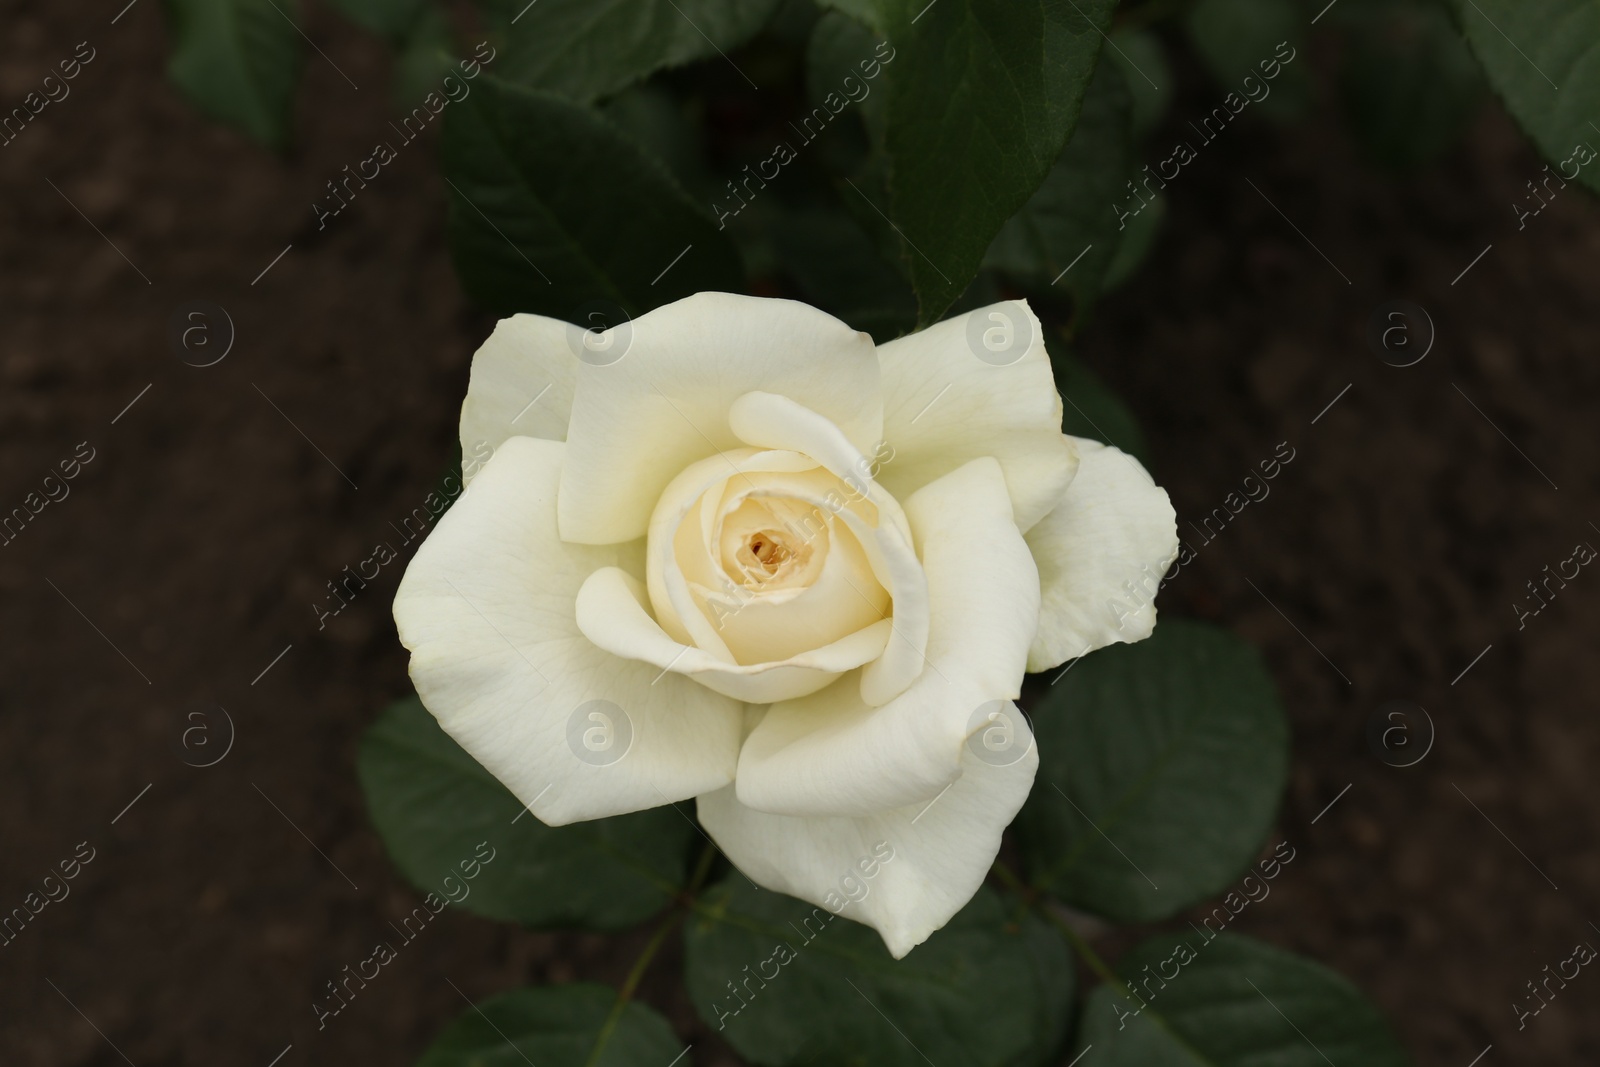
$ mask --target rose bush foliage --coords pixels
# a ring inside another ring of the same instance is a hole
[[[825,313],[792,301],[703,292],[601,333],[526,313],[502,321],[475,357],[460,426],[463,454],[474,457],[466,490],[414,556],[393,605],[417,693],[446,731],[550,826],[606,817],[696,797],[702,827],[749,879],[872,925],[898,958],[939,928],[976,893],[1032,783],[1039,755],[1015,705],[1023,676],[1109,644],[1146,638],[1156,622],[1150,592],[1177,552],[1174,514],[1165,494],[1133,458],[1100,443],[1067,435],[1040,324],[1025,303],[994,304],[882,345]],[[840,898],[837,883],[882,841],[896,853],[863,900]],[[596,728],[622,749],[591,759],[580,739]]]

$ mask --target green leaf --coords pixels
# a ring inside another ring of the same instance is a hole
[[[460,94],[463,90],[454,87],[457,83],[467,86],[466,92],[471,92],[471,81],[465,78],[454,58],[456,44],[448,16],[430,4],[396,41],[393,78],[394,98],[400,110],[407,113],[422,105],[428,93]],[[444,78],[454,74],[454,81],[447,86]]]
[[[1415,166],[1435,158],[1461,138],[1481,107],[1486,86],[1480,68],[1443,10],[1431,3],[1398,3],[1388,0],[1380,6],[1362,6],[1344,20],[1351,31],[1340,75],[1342,97],[1354,129],[1368,153],[1380,162],[1395,168]]]
[[[172,50],[167,75],[202,113],[233,126],[269,148],[281,150],[288,145],[294,92],[304,60],[304,41],[292,20],[299,12],[294,0],[167,0],[166,9],[172,28]]]
[[[819,0],[820,6],[838,11],[850,16],[865,25],[876,29],[881,21],[876,5],[875,0]]]
[[[1575,178],[1592,191],[1600,192],[1600,164],[1593,156],[1600,143],[1600,4],[1593,0],[1457,0],[1457,11],[1464,34],[1488,74],[1489,82],[1545,157],[1553,162],[1572,160],[1562,172],[1569,180]],[[1580,144],[1589,148],[1588,163],[1576,163],[1573,153]]]
[[[893,54],[891,47],[863,23],[837,11],[825,13],[814,25],[806,46],[807,113],[796,117],[790,127],[797,135],[789,142],[820,154],[827,168],[838,174],[858,173],[869,164],[868,153],[881,154],[887,115],[887,78],[882,56]]]
[[[395,42],[403,40],[427,9],[437,10],[433,0],[330,0],[331,5],[352,21],[370,31]]]
[[[945,927],[899,962],[891,958],[874,930],[793,899],[754,888],[736,875],[704,896],[686,931],[686,965],[689,994],[702,1018],[747,1059],[767,1067],[810,1064],[925,1067],[928,1062],[969,1067],[1040,1065],[1058,1051],[1072,992],[1072,960],[1059,935],[1032,916],[1013,918],[995,893],[984,887]]]
[[[784,269],[797,283],[808,302],[858,329],[870,332],[880,344],[908,332],[915,322],[915,301],[905,280],[880,254],[870,238],[838,204],[797,205],[782,212],[773,221],[771,233]]]
[[[718,198],[727,199],[728,195],[711,169],[704,143],[703,131],[688,113],[696,106],[655,83],[645,83],[627,90],[608,100],[600,109],[607,120],[644,150],[660,161],[682,188],[690,192],[696,199],[714,203]]]
[[[1115,254],[1107,267],[1101,286],[1102,294],[1109,293],[1125,284],[1137,271],[1155,244],[1166,216],[1167,196],[1158,190],[1146,207],[1128,216],[1125,229],[1121,232]]]
[[[877,205],[893,219],[908,244],[906,260],[924,324],[934,322],[956,301],[978,270],[985,251],[1008,218],[1021,209],[1055,163],[1074,128],[1115,0],[1041,0],[1035,4],[1001,0],[880,0],[883,29],[895,51],[884,72],[890,83],[886,148],[889,161],[889,205]]]
[[[1146,641],[1102,648],[1065,673],[1031,712],[1041,760],[1033,792],[1015,824],[1033,882],[1072,905],[1118,921],[1140,922],[1166,918],[1226,887],[1255,858],[1272,824],[1287,777],[1288,727],[1271,679],[1252,645],[1212,625],[1164,617]],[[1132,611],[1154,595],[1160,576],[1129,582],[1126,604],[1107,603],[1106,612]]]
[[[616,999],[615,991],[595,984],[570,984],[543,988],[525,988],[497,995],[464,1012],[443,1030],[417,1063],[417,1067],[525,1067],[528,1063],[558,1067],[663,1067],[676,1062],[685,1048],[664,1018],[650,1008],[632,1000],[625,1005],[611,1030],[605,1026]],[[603,1033],[604,1041],[597,1056],[590,1058]]]
[[[1135,416],[1116,393],[1091,368],[1051,339],[1047,341],[1057,387],[1063,398],[1064,415],[1063,431],[1070,435],[1089,438],[1109,444],[1134,457],[1149,470],[1151,463],[1147,442]]]
[[[618,91],[656,71],[708,58],[728,65],[725,55],[756,34],[777,9],[779,0],[536,0],[481,0],[486,23],[503,47],[503,56],[496,60],[496,73],[524,85],[561,94],[579,102],[590,102]],[[729,73],[742,82],[744,75],[729,65]]]
[[[1122,72],[1131,92],[1133,101],[1132,128],[1135,139],[1143,139],[1155,131],[1165,117],[1173,95],[1174,77],[1159,37],[1149,30],[1130,30],[1122,27],[1110,35],[1111,46],[1103,54],[1104,60],[1117,66]]]
[[[663,166],[596,112],[555,95],[513,85],[485,72],[476,79],[471,96],[447,109],[442,146],[444,174],[451,191],[449,237],[458,272],[468,293],[494,313],[534,312],[575,321],[580,306],[595,300],[619,305],[631,316],[701,290],[742,290],[742,276],[735,247],[667,173]]]
[[[1142,943],[1117,961],[1116,971],[1132,989],[1135,1001],[1102,984],[1089,996],[1076,1042],[1080,1050],[1093,1046],[1094,1067],[1325,1067],[1405,1067],[1409,1060],[1385,1020],[1359,990],[1337,974],[1309,960],[1243,936],[1198,932],[1160,935]]]
[[[487,917],[537,927],[576,926],[601,930],[625,929],[663,908],[684,883],[693,829],[682,813],[667,807],[612,818],[551,828],[523,810],[518,800],[443,731],[414,696],[391,706],[363,737],[358,756],[358,772],[371,817],[394,862],[417,889],[456,898],[462,908]],[[474,859],[479,842],[487,842],[494,856],[469,880],[461,863]]]
[[[1265,90],[1267,94],[1251,106],[1279,122],[1298,118],[1308,111],[1312,101],[1312,83],[1305,48],[1310,29],[1305,5],[1297,0],[1200,0],[1188,14],[1189,35],[1212,76],[1242,101]],[[1275,71],[1276,77],[1266,78],[1267,71]]]
[[[1072,297],[1076,323],[1100,292],[1103,274],[1113,259],[1124,223],[1119,220],[1119,211],[1128,194],[1124,189],[1131,166],[1131,95],[1120,71],[1113,63],[1101,63],[1085,96],[1080,118],[1069,142],[1037,191],[997,234],[983,265],[1009,275],[1031,294],[1046,295],[1062,289]]]

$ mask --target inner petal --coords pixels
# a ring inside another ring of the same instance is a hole
[[[732,582],[747,589],[769,591],[810,586],[817,578],[829,551],[829,525],[826,514],[818,505],[794,498],[751,495],[722,517],[719,544],[722,571]]]
[[[875,577],[863,549],[850,530],[830,517],[812,544],[828,536],[827,552],[814,551],[809,562],[815,576],[804,584],[772,585],[739,585],[731,581],[716,588],[691,586],[694,596],[738,664],[781,661],[833,643],[843,637],[891,617],[891,597]]]
[[[825,469],[754,469],[742,463],[702,489],[699,497],[677,506],[679,517],[659,587],[692,643],[742,666],[781,662],[810,653],[892,617],[892,599],[877,573],[877,565],[853,525],[870,529],[877,509],[852,497],[849,485]],[[663,604],[655,604],[658,618],[664,617]],[[681,582],[682,601],[672,590]]]
[[[646,581],[650,604],[657,622],[676,642],[699,648],[731,664],[734,658],[693,593],[693,586],[715,588],[730,584],[711,548],[716,539],[729,480],[752,485],[750,479],[778,472],[803,472],[817,469],[815,462],[800,454],[783,451],[744,449],[727,451],[698,462],[681,473],[665,490],[652,516],[646,544]]]

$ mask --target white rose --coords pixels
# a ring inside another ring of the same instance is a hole
[[[476,355],[459,428],[470,485],[417,552],[396,595],[394,613],[418,694],[447,731],[548,825],[600,818],[696,797],[702,826],[749,879],[874,926],[898,958],[942,926],[975,893],[1032,784],[1039,757],[1015,705],[1023,676],[1113,642],[1142,640],[1155,625],[1154,588],[1176,554],[1174,511],[1138,463],[1116,449],[1066,435],[1040,323],[1022,302],[990,306],[881,346],[821,311],[789,301],[702,292],[599,335],[532,314],[503,320]]]

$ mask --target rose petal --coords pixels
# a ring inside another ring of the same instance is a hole
[[[912,543],[912,532],[900,504],[873,479],[878,465],[824,417],[788,398],[756,390],[739,398],[729,410],[729,424],[743,442],[761,447],[788,450],[811,457],[844,482],[851,497],[868,503],[877,511],[878,523],[868,528],[848,507],[839,511],[867,553],[880,584],[889,591],[892,601],[894,635],[881,658],[866,667],[861,678],[861,698],[875,707],[902,693],[922,673],[926,659],[929,623],[927,582]]]
[[[1011,505],[998,463],[987,457],[971,462],[915,494],[905,507],[927,574],[932,619],[925,668],[908,690],[879,708],[869,708],[847,678],[809,697],[774,704],[746,740],[738,764],[737,794],[741,804],[764,811],[792,815],[861,815],[930,799],[959,775],[964,743],[980,710],[1018,695],[1026,656],[1038,620],[1039,584],[1033,558],[1011,519]]]
[[[444,729],[547,824],[556,825],[638,810],[694,796],[731,781],[740,734],[740,704],[679,675],[660,676],[659,668],[604,652],[583,635],[575,619],[577,593],[586,578],[600,568],[622,564],[638,567],[639,546],[588,547],[566,544],[557,537],[555,508],[564,444],[517,436],[506,440],[417,551],[395,596],[394,613],[401,641],[411,652],[410,673],[419,695]],[[596,759],[577,743],[593,721],[588,713],[597,709],[631,731],[631,747],[615,762]]]
[[[800,494],[805,487],[795,484],[792,499],[812,504],[808,512],[792,520],[781,532],[796,542],[814,544],[823,555],[806,585],[766,592],[733,585],[725,573],[715,585],[694,587],[695,598],[705,607],[706,616],[717,626],[736,662],[747,664],[778,661],[803,654],[882,620],[886,632],[892,625],[887,616],[891,598],[877,580],[862,545],[842,517],[828,514],[817,502],[825,493]],[[793,483],[834,484],[832,476],[821,470],[759,483],[764,491],[784,492]],[[729,502],[755,495],[753,486],[730,480],[727,489]]]
[[[829,685],[843,674],[879,656],[889,636],[890,623],[884,619],[819,648],[781,661],[745,666],[730,663],[710,653],[675,641],[645,612],[645,589],[636,579],[617,568],[604,568],[589,576],[577,597],[577,625],[600,647],[616,655],[651,664],[663,676],[671,673],[693,679],[713,691],[743,702],[763,704],[800,697]]]
[[[1028,659],[1028,671],[1041,671],[1115,642],[1138,642],[1151,634],[1156,618],[1155,593],[1178,551],[1175,514],[1167,496],[1137,461],[1116,449],[1088,439],[1075,439],[1080,457],[1079,469],[1062,502],[1025,536],[1039,567],[1042,594],[1039,625]]]
[[[1042,325],[1022,300],[985,307],[878,347],[883,382],[885,439],[893,450],[877,479],[900,499],[978,456],[995,456],[1004,471],[1018,527],[1025,532],[1056,505],[1072,478],[1077,459],[1061,431],[1063,409],[1045,348]],[[1019,308],[1026,320],[1015,325],[1031,330],[1031,344],[1022,356],[1003,355],[1016,361],[999,366],[978,357],[969,341],[969,323],[985,324],[990,313],[1016,318]]]
[[[725,482],[815,470],[815,461],[792,452],[735,448],[693,463],[674,478],[662,492],[649,522],[646,569],[648,594],[658,622],[674,640],[706,650],[732,665],[736,661],[715,622],[704,613],[695,595],[695,587],[716,588],[721,567],[712,556],[710,545]],[[700,552],[679,549],[685,539],[702,547]]]
[[[900,958],[942,926],[975,894],[998,853],[1002,833],[1027,798],[1039,762],[1036,748],[1029,744],[1021,758],[1002,766],[986,762],[972,748],[964,748],[959,776],[946,792],[928,801],[858,817],[800,817],[768,814],[742,805],[731,786],[698,798],[700,822],[726,855],[747,877],[765,887],[834,910],[847,896],[841,877],[848,875],[869,889],[862,899],[844,905],[838,913],[876,928],[893,957]],[[893,850],[893,859],[878,863],[871,879],[863,877],[861,861],[881,860],[884,844]]]
[[[509,437],[526,436],[561,441],[566,437],[579,363],[568,342],[569,325],[543,316],[519,314],[500,321],[473,357],[467,394],[461,409],[460,428],[464,481],[470,482],[491,452]]]
[[[740,394],[759,388],[789,396],[823,414],[862,447],[869,448],[881,437],[882,417],[878,367],[871,339],[822,312],[796,302],[706,292],[661,307],[627,324],[631,337],[622,356],[606,366],[581,364],[567,438],[569,449],[558,503],[563,538],[588,544],[632,541],[645,532],[654,504],[667,484],[691,463],[738,444],[727,423],[728,408]]]

